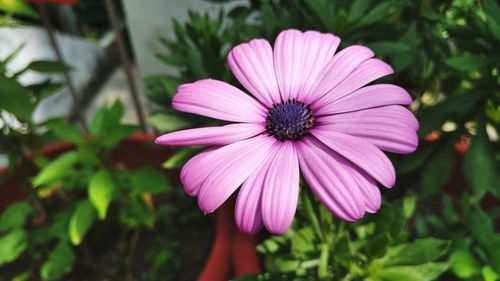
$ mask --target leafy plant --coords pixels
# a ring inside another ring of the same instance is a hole
[[[134,126],[121,124],[120,120],[123,114],[123,105],[118,101],[109,107],[103,107],[96,114],[90,126],[91,134],[84,138],[81,132],[62,119],[48,120],[45,124],[54,139],[69,141],[75,143],[76,149],[65,152],[51,161],[39,155],[35,162],[40,165],[41,171],[33,177],[32,182],[37,194],[29,200],[30,204],[25,201],[12,205],[2,214],[0,234],[0,264],[12,263],[18,260],[33,259],[35,263],[42,262],[38,272],[43,280],[58,280],[71,271],[78,255],[74,247],[84,242],[85,238],[98,222],[107,220],[111,208],[115,208],[122,226],[126,230],[134,233],[143,228],[151,229],[155,223],[157,217],[150,196],[171,191],[171,186],[163,174],[153,168],[142,168],[136,171],[111,161],[111,153],[121,140],[138,129]],[[52,202],[52,209],[47,211],[47,200]],[[36,276],[37,272],[29,272],[29,276]],[[34,226],[32,221],[39,221]]]
[[[323,207],[317,208],[317,203],[312,196],[306,196],[301,199],[302,204],[299,208],[299,218],[292,228],[283,236],[275,236],[266,240],[258,246],[258,250],[265,255],[266,267],[269,273],[258,276],[245,276],[235,280],[388,280],[433,280],[447,270],[449,263],[444,258],[449,246],[449,241],[427,237],[422,239],[410,240],[409,224],[414,215],[416,199],[411,197],[384,205],[379,214],[369,216],[360,222],[354,224],[332,219],[331,215]]]
[[[40,124],[35,122],[32,117],[34,111],[40,102],[45,98],[55,93],[63,87],[62,84],[54,82],[49,78],[40,83],[28,85],[23,85],[18,81],[20,76],[28,71],[33,71],[48,75],[69,70],[68,66],[52,61],[34,61],[15,73],[11,73],[8,69],[9,64],[22,50],[25,45],[21,45],[0,61],[0,154],[8,155],[9,163],[11,170],[15,170],[17,161],[27,161],[27,153],[37,151],[45,140],[43,136],[39,131],[44,129],[44,124]]]

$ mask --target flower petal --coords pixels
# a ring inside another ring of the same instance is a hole
[[[307,103],[312,103],[324,95],[336,86],[357,68],[361,63],[374,56],[373,51],[366,47],[358,45],[354,45],[344,49],[338,53],[324,66],[322,71],[316,77],[311,77],[315,82],[308,92],[304,97],[303,101]]]
[[[275,144],[258,169],[256,169],[242,185],[239,191],[235,208],[235,218],[238,228],[243,232],[251,234],[257,233],[263,226],[261,202],[261,195],[264,184],[264,180],[270,165],[277,151],[279,144]]]
[[[418,128],[418,122],[413,114],[407,109],[401,106],[391,105],[393,106],[387,106],[333,115],[323,116],[318,118],[318,127],[327,130],[336,131],[360,138],[370,143],[383,150],[391,152],[404,154],[414,152],[418,144],[418,137],[416,131]]]
[[[197,81],[193,83],[184,84],[178,87],[177,92],[172,101],[172,107],[177,110],[218,119],[237,122],[264,122],[268,111],[257,101],[240,90],[224,82],[210,79],[206,79]]]
[[[356,120],[355,124],[346,122],[344,123],[335,123],[318,127],[326,130],[330,130],[354,136],[372,144],[382,150],[396,153],[405,154],[410,153],[415,151],[418,144],[418,139],[417,134],[414,130],[407,127],[396,126],[390,123],[382,124],[374,124],[371,119],[365,119],[361,120]],[[362,122],[366,120],[366,124]]]
[[[293,142],[289,141],[284,141],[281,145],[276,155],[270,165],[264,181],[264,187],[262,195],[262,213],[264,225],[268,231],[274,234],[281,234],[287,231],[291,224],[297,207],[299,188],[299,167],[296,149]]]
[[[213,147],[205,150],[199,153],[193,157],[185,164],[181,170],[180,177],[181,182],[186,193],[191,196],[195,196],[198,194],[201,183],[205,180],[208,175],[210,171],[209,169],[200,169],[200,162],[203,163],[208,156],[213,153],[217,148]]]
[[[268,41],[263,39],[254,39],[246,43],[239,44],[230,51],[228,55],[228,63],[229,67],[235,76],[244,87],[263,104],[269,108],[272,104],[280,102],[280,96],[273,65],[273,58],[271,46]]]
[[[281,32],[277,37],[274,46],[273,54],[274,62],[274,67],[282,99],[287,100],[290,98],[298,98],[299,93],[303,92],[307,93],[319,72],[323,69],[324,65],[332,58],[334,53],[340,42],[340,39],[330,34],[324,34],[314,31],[310,31],[303,33],[294,29],[290,29]]]
[[[377,59],[368,59],[362,63],[343,80],[326,94],[317,100],[312,104],[316,114],[321,115],[329,114],[329,104],[347,95],[371,82],[375,80],[393,73],[393,69],[386,63]]]
[[[361,170],[357,167],[350,165],[350,170],[351,174],[355,180],[358,184],[359,189],[363,195],[365,204],[365,210],[370,213],[376,213],[380,209],[381,203],[381,194],[376,182],[373,178]]]
[[[359,167],[383,185],[389,188],[395,184],[395,171],[391,162],[383,152],[373,145],[359,138],[322,128],[318,126],[310,131],[311,133],[330,148],[350,161]]]
[[[353,164],[346,160],[326,146],[318,140],[312,137],[308,137],[297,143],[297,147],[301,171],[308,184],[324,206],[331,212],[340,218],[347,221],[357,221],[363,216],[365,207],[364,198],[352,174]]]
[[[272,146],[277,140],[268,136],[261,135],[256,137],[225,146],[215,151],[205,158],[198,168],[209,170],[209,174],[201,185],[198,197],[198,203],[201,210],[206,213],[210,213],[216,210],[259,166],[262,162]]]
[[[178,131],[163,135],[155,139],[155,144],[178,146],[195,146],[218,145],[224,145],[247,139],[261,133],[265,130],[264,126],[260,124],[248,123],[239,123],[216,127],[210,127],[190,129]]]
[[[274,62],[274,67],[282,100],[287,101],[293,94],[298,92],[300,85],[300,75],[302,75],[299,63],[302,59],[302,47],[303,49],[302,34],[300,31],[293,29],[282,31],[277,37],[274,46],[273,54]]]
[[[348,112],[390,105],[408,105],[412,103],[412,99],[406,90],[398,86],[390,84],[377,84],[364,87],[355,91],[348,95],[330,104],[325,110],[328,114],[332,114]]]
[[[392,122],[393,125],[398,126],[408,127],[414,130],[418,130],[419,126],[418,121],[412,112],[403,106],[395,105],[389,105],[391,106],[386,106],[357,111],[325,116],[319,116],[317,120],[319,124],[346,123],[361,123],[370,122],[375,124]]]
[[[333,57],[340,43],[340,38],[328,33],[320,33],[316,31],[306,31],[302,36],[303,45],[302,52],[302,58],[301,63],[296,66],[301,70],[301,74],[299,77],[301,81],[301,86],[297,98],[298,100],[303,101],[307,94],[311,89],[319,74]]]

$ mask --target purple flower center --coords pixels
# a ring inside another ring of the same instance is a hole
[[[294,99],[289,99],[288,101],[273,105],[269,110],[266,122],[266,128],[268,133],[281,141],[290,140],[297,140],[307,133],[308,131],[314,124],[315,119],[313,114],[311,106]]]

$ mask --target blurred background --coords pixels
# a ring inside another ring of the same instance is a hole
[[[209,0],[147,0],[0,0],[0,280],[231,280],[423,280],[500,280],[500,145],[500,3],[495,0],[382,0]],[[283,236],[243,235],[234,227],[231,201],[214,215],[205,216],[197,209],[196,200],[185,195],[178,183],[179,168],[201,148],[161,148],[152,144],[155,135],[187,128],[216,125],[216,121],[173,111],[169,105],[178,85],[209,77],[239,85],[227,67],[226,56],[231,47],[254,38],[266,38],[272,43],[279,32],[287,28],[335,33],[342,39],[341,48],[354,44],[364,44],[393,66],[396,74],[378,80],[401,85],[415,98],[410,108],[420,121],[418,150],[410,155],[390,155],[398,174],[397,187],[382,192],[385,201],[379,214],[368,215],[358,223],[346,223],[333,218],[315,201],[301,200],[293,228]],[[317,209],[315,218],[307,215],[310,209]]]

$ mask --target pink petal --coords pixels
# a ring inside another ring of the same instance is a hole
[[[389,65],[382,61],[377,59],[368,59],[362,63],[340,83],[319,99],[312,104],[316,114],[320,115],[324,115],[328,114],[329,104],[347,95],[373,81],[382,77],[392,74],[393,70]]]
[[[363,122],[369,122],[377,124],[382,123],[384,124],[390,122],[394,125],[399,126],[408,127],[414,130],[418,130],[419,126],[418,120],[416,118],[413,113],[403,106],[395,105],[388,106],[385,106],[363,110],[332,115],[325,116],[321,116],[317,118],[318,123],[323,124],[327,124],[345,122],[353,123],[359,120]]]
[[[418,144],[418,140],[417,133],[412,129],[407,127],[397,126],[389,123],[383,124],[378,124],[373,122],[374,120],[365,117],[363,120],[357,120],[353,123],[343,122],[345,123],[334,123],[327,125],[319,125],[318,128],[344,133],[361,139],[377,147],[382,150],[402,154],[411,153],[415,151]]]
[[[265,129],[262,124],[243,123],[214,127],[210,127],[191,129],[174,132],[160,136],[155,141],[156,144],[177,146],[195,146],[218,145],[224,145],[247,139],[263,132]]]
[[[319,72],[323,69],[324,65],[332,58],[334,53],[340,42],[340,39],[330,34],[324,34],[314,31],[310,31],[303,33],[297,30],[290,29],[281,32],[278,36],[275,42],[273,55],[274,59],[274,67],[282,99],[287,100],[290,98],[297,98],[300,93],[307,93]]]
[[[412,99],[406,90],[398,86],[390,84],[377,84],[375,85],[367,86],[357,90],[354,92],[332,103],[323,111],[328,113],[326,114],[331,114],[347,112],[383,106],[390,105],[411,105]]]
[[[366,209],[367,212],[372,213],[376,213],[380,208],[382,200],[381,199],[381,194],[376,182],[373,178],[362,171],[357,167],[351,165],[350,170],[351,174],[357,183],[360,190],[363,195]]]
[[[228,55],[228,64],[230,69],[242,85],[254,96],[261,102],[269,108],[272,104],[280,102],[280,96],[273,65],[272,49],[268,41],[263,39],[254,39],[246,43],[238,45],[231,50]]]
[[[310,76],[315,82],[308,92],[304,97],[303,101],[307,103],[311,103],[318,99],[336,86],[350,74],[363,62],[372,57],[375,54],[369,48],[362,46],[355,45],[344,49],[338,53],[324,66],[322,71],[318,74],[316,78]]]
[[[240,230],[243,232],[251,234],[257,233],[263,226],[261,202],[261,196],[264,183],[264,180],[270,165],[277,151],[279,144],[276,144],[268,154],[263,162],[262,162],[260,167],[255,170],[243,184],[240,189],[238,195],[235,208],[235,217],[236,223]]]
[[[191,196],[195,196],[198,194],[201,184],[208,175],[209,170],[200,168],[200,163],[204,163],[205,159],[217,149],[212,147],[205,150],[199,153],[192,158],[185,164],[181,170],[180,177],[181,182],[186,193]]]
[[[318,128],[340,132],[360,138],[370,143],[383,150],[398,153],[410,153],[416,150],[418,143],[418,137],[416,131],[418,128],[418,122],[413,114],[407,109],[401,106],[391,105],[346,113],[317,117]]]
[[[296,149],[293,142],[289,141],[284,141],[281,145],[276,155],[270,165],[264,183],[264,187],[262,195],[262,213],[264,225],[268,231],[274,234],[281,234],[287,231],[293,220],[297,205],[299,189],[299,167]]]
[[[352,169],[352,164],[336,153],[314,138],[308,137],[299,142],[297,146],[301,171],[308,184],[324,206],[331,212],[342,219],[349,221],[357,221],[363,216],[365,207],[364,198],[353,175]]]
[[[300,75],[302,75],[299,62],[302,60],[303,47],[302,34],[299,30],[290,29],[282,32],[277,36],[274,46],[273,56],[274,60],[274,67],[282,100],[288,100],[292,96],[297,94],[300,86]]]
[[[273,145],[277,140],[268,136],[261,135],[256,137],[225,146],[215,151],[204,159],[203,163],[197,166],[199,168],[208,171],[208,175],[201,185],[198,197],[198,203],[201,210],[206,213],[210,213],[216,210],[261,164],[267,154]]]
[[[309,131],[330,148],[339,154],[346,158],[359,167],[383,185],[389,188],[395,184],[395,171],[391,162],[383,152],[373,145],[359,138],[337,132],[324,129],[320,127],[316,127]]]
[[[302,34],[303,48],[301,63],[296,66],[301,70],[301,74],[299,77],[301,81],[301,85],[297,99],[302,101],[311,89],[317,77],[327,64],[332,58],[340,43],[340,38],[328,33],[321,33],[314,31],[308,31]]]
[[[264,122],[267,114],[267,109],[254,99],[240,90],[224,82],[210,79],[206,79],[197,81],[193,83],[184,84],[178,87],[177,92],[172,101],[172,107],[176,110],[195,114],[228,121],[241,122]]]

